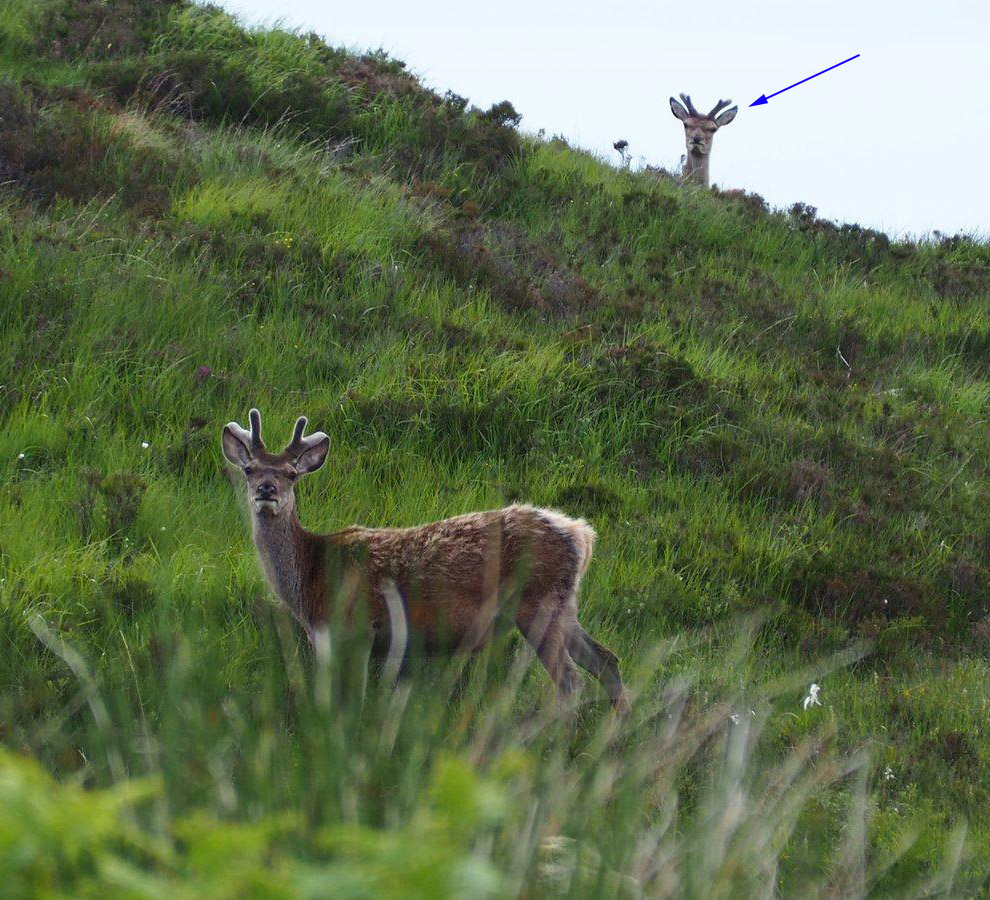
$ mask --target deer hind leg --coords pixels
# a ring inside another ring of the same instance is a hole
[[[564,703],[578,688],[580,683],[580,677],[576,667],[566,648],[562,617],[562,602],[550,603],[545,601],[539,604],[535,613],[525,609],[521,609],[515,622],[527,641],[532,646],[555,686],[558,702]]]
[[[594,676],[601,684],[615,709],[623,713],[629,709],[629,699],[618,666],[618,659],[614,653],[590,636],[574,618],[568,625],[564,639],[566,650],[574,662]]]

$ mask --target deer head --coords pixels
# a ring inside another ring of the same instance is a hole
[[[274,454],[267,452],[261,437],[261,418],[258,409],[250,409],[250,432],[234,422],[226,424],[222,432],[222,449],[226,459],[241,469],[247,481],[249,498],[254,511],[259,515],[268,516],[289,515],[295,511],[294,485],[297,478],[320,468],[325,461],[329,448],[329,437],[321,431],[308,436],[303,435],[308,421],[303,415],[297,419],[292,439],[281,453]]]
[[[684,106],[672,97],[669,102],[672,114],[684,124],[687,153],[685,164],[684,175],[689,177],[693,172],[704,173],[703,183],[707,184],[707,158],[710,152],[714,134],[719,128],[731,123],[738,111],[738,106],[721,112],[732,100],[720,100],[708,114],[702,114],[697,111],[688,95],[680,93]]]

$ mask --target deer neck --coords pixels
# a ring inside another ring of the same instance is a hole
[[[689,149],[686,155],[685,161],[682,173],[683,180],[702,185],[706,187],[709,186],[709,154],[695,154]]]
[[[254,541],[266,578],[274,591],[296,617],[302,619],[304,610],[304,588],[312,574],[309,570],[311,566],[312,554],[308,552],[312,536],[301,525],[296,512],[292,510],[289,514],[273,516],[256,512],[252,516]]]

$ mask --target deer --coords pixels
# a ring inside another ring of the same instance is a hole
[[[427,652],[477,652],[486,647],[495,630],[496,619],[508,615],[533,649],[555,686],[558,703],[564,705],[580,685],[579,665],[598,680],[616,711],[625,713],[630,706],[615,654],[584,631],[577,618],[577,591],[591,559],[596,533],[588,523],[553,510],[517,504],[405,528],[350,526],[328,533],[314,533],[301,526],[294,490],[297,479],[324,466],[331,440],[321,431],[306,435],[307,417],[298,417],[291,440],[280,453],[268,452],[262,439],[260,411],[253,407],[249,413],[250,430],[233,421],[223,427],[221,441],[224,459],[242,472],[246,483],[255,549],[269,587],[302,627],[313,646],[332,620],[346,627],[370,626],[372,654],[402,657],[413,639]]]
[[[695,108],[689,96],[681,92],[680,96],[684,106],[671,96],[669,101],[672,114],[684,124],[687,154],[684,158],[680,177],[682,182],[693,183],[708,187],[710,183],[709,174],[709,163],[712,143],[715,131],[733,121],[738,111],[736,106],[721,112],[732,100],[720,100],[707,115],[700,114]]]

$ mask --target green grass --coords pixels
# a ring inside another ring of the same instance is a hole
[[[352,54],[285,31],[247,31],[215,9],[130,3],[110,23],[100,3],[49,1],[0,8],[0,474],[0,870],[12,893],[343,896],[897,894],[984,892],[990,873],[990,751],[986,750],[990,632],[988,461],[990,247],[963,237],[895,244],[877,232],[819,221],[807,205],[771,212],[757,196],[682,189],[664,175],[618,171],[561,143],[519,137],[504,106],[484,112],[427,92],[393,59]],[[309,528],[413,524],[520,499],[589,518],[601,536],[581,597],[583,623],[619,654],[638,698],[629,720],[615,721],[596,692],[573,722],[554,715],[549,681],[516,639],[502,637],[483,660],[418,663],[394,693],[372,676],[365,693],[341,634],[329,658],[314,655],[270,596],[254,558],[246,515],[221,461],[219,429],[257,404],[270,434],[286,436],[299,413],[333,438],[327,466],[299,486],[302,519]],[[809,683],[821,683],[823,707],[801,708]]]

